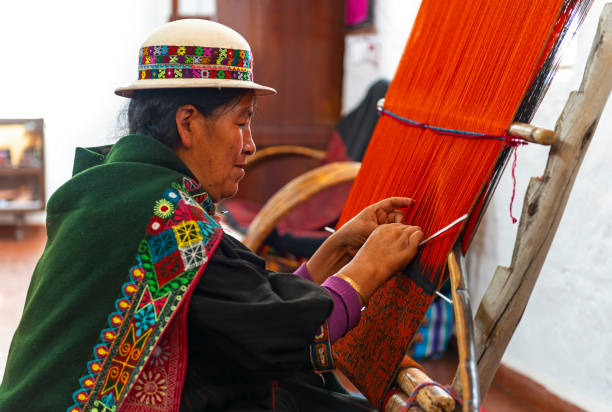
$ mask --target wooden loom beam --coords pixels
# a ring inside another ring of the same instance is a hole
[[[556,133],[551,130],[538,127],[529,124],[518,122],[512,122],[508,129],[508,134],[514,137],[518,137],[530,142],[545,145],[552,145],[556,141],[557,137]]]
[[[456,405],[455,400],[445,391],[437,386],[432,385],[422,387],[416,395],[414,407],[418,407],[420,411],[437,412],[450,412],[454,410]],[[417,387],[421,385],[433,382],[433,380],[424,372],[420,369],[415,367],[407,367],[399,371],[396,382],[401,392],[397,394],[405,406],[408,402],[409,394],[413,394]],[[403,411],[401,402],[396,402],[400,404],[399,408],[393,409],[393,405],[386,404],[385,412],[392,412]]]
[[[503,354],[521,318],[541,269],[564,211],[571,189],[612,87],[612,4],[607,3],[601,15],[599,25],[579,90],[571,93],[565,107],[558,120],[555,129],[559,138],[551,147],[545,171],[542,177],[531,179],[526,193],[510,268],[499,266],[480,304],[474,320],[476,353],[480,380],[479,391],[483,396],[487,393]],[[460,367],[455,375],[456,389],[461,390]]]

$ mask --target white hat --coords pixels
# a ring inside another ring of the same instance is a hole
[[[114,91],[118,96],[131,97],[133,90],[177,88],[208,88],[212,87],[253,89],[257,95],[276,94],[274,89],[253,82],[253,57],[249,44],[239,33],[219,23],[200,19],[184,19],[168,23],[155,30],[142,44],[140,50],[138,72],[138,80],[126,87],[119,87]]]

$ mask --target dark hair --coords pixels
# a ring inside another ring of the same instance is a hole
[[[238,103],[244,94],[253,92],[249,89],[233,88],[190,88],[180,89],[171,89],[136,90],[132,95],[127,114],[130,134],[139,134],[153,137],[173,149],[180,141],[176,125],[176,112],[180,106],[189,104],[193,105],[206,117],[222,114],[224,110],[218,111],[216,109],[229,108]]]

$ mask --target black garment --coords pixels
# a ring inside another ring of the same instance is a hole
[[[379,117],[376,106],[379,99],[385,97],[390,81],[382,79],[372,84],[360,104],[354,109],[340,120],[337,126],[337,130],[346,146],[347,150],[347,154],[352,160],[361,162],[377,123]]]
[[[229,235],[224,235],[191,299],[188,318],[189,363],[180,410],[192,411],[271,410],[273,401],[276,410],[298,411],[302,402],[295,398],[300,396],[287,389],[285,382],[296,381],[322,386],[324,380],[312,372],[308,349],[317,330],[331,312],[333,301],[325,289],[298,276],[267,271],[263,260]],[[279,382],[272,401],[273,381]]]
[[[290,233],[282,235],[279,234],[277,229],[275,227],[266,239],[264,243],[281,251],[286,251],[295,255],[307,258],[311,257],[327,238],[327,236],[323,237],[314,237],[296,236]]]

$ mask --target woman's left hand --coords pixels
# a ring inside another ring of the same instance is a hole
[[[401,223],[405,213],[400,209],[406,209],[414,204],[414,200],[410,198],[400,197],[392,197],[380,201],[365,208],[357,215],[347,222],[336,232],[332,236],[336,238],[335,243],[344,248],[351,257],[355,255],[368,238],[372,231],[382,224],[393,223]]]
[[[320,284],[328,277],[335,273],[352,259],[374,230],[380,225],[390,223],[400,223],[405,213],[401,211],[415,204],[413,199],[401,197],[391,197],[378,202],[365,208],[357,215],[347,222],[324,242],[307,263],[307,268],[314,281]]]

